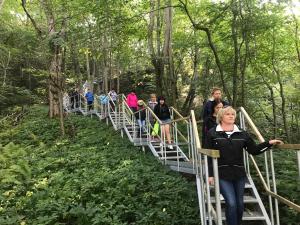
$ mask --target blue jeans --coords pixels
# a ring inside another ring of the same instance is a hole
[[[225,200],[226,208],[226,213],[225,211],[227,225],[239,225],[241,224],[244,208],[244,198],[243,200],[246,177],[243,177],[238,180],[232,181],[225,180],[221,179],[219,180],[220,186],[220,191],[223,196]]]
[[[141,132],[145,132],[146,131],[145,126],[145,120],[142,120],[138,119],[137,121],[139,125],[140,130]]]

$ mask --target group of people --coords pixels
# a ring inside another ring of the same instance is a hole
[[[220,151],[220,157],[218,160],[219,181],[220,191],[224,198],[226,206],[225,213],[227,225],[241,225],[244,208],[244,201],[243,199],[246,180],[246,174],[244,166],[244,160],[243,153],[244,149],[249,153],[255,155],[260,154],[266,151],[274,145],[278,144],[282,144],[282,141],[274,139],[275,140],[269,140],[257,145],[246,131],[242,130],[236,125],[235,126],[236,113],[235,109],[229,105],[227,101],[222,100],[222,93],[220,88],[213,88],[211,93],[212,97],[204,106],[202,115],[203,121],[202,140],[206,149],[215,149]],[[209,182],[212,186],[214,184],[213,171],[211,161],[209,164]]]
[[[220,191],[225,200],[226,208],[225,214],[227,225],[241,225],[244,208],[244,201],[243,199],[246,180],[246,174],[244,166],[244,162],[243,151],[245,150],[249,153],[255,155],[260,154],[266,151],[276,144],[282,144],[282,141],[274,139],[266,141],[257,145],[247,132],[241,129],[235,124],[236,112],[234,108],[227,102],[222,99],[222,92],[220,88],[213,88],[211,92],[211,99],[204,104],[202,114],[203,123],[202,136],[202,142],[204,147],[208,149],[215,149],[220,151],[220,157],[218,160],[218,167]],[[147,106],[152,109],[157,118],[161,121],[160,128],[163,136],[166,140],[168,149],[173,149],[171,138],[170,129],[171,120],[170,109],[166,103],[166,99],[162,96],[158,97],[154,94],[151,94]],[[141,132],[146,132],[146,110],[142,100],[139,100],[133,89],[126,97],[127,104],[135,115]],[[110,99],[103,92],[99,97],[99,102],[103,105],[110,104],[111,107],[115,107],[117,100],[117,94],[113,88],[108,94]],[[75,88],[70,95],[71,107],[78,107],[79,93]],[[89,110],[93,108],[94,96],[88,87],[84,95],[87,101]],[[213,172],[211,163],[209,163],[209,182],[212,186],[214,183]],[[152,130],[156,121],[153,115],[149,113],[149,120]]]
[[[156,94],[151,94],[150,96],[150,100],[148,101],[147,106],[153,111],[156,116],[161,122],[160,127],[163,137],[164,138],[166,139],[167,143],[167,148],[172,150],[173,148],[170,131],[171,117],[170,110],[167,104],[166,105],[166,101],[165,97],[161,96],[157,98]],[[145,132],[146,130],[146,112],[145,107],[142,100],[138,100],[138,98],[134,90],[133,90],[127,95],[126,100],[126,102],[129,107],[135,115],[140,128],[141,132]],[[149,121],[153,130],[156,121],[154,117],[151,113],[150,113],[149,114]],[[153,138],[155,138],[154,136],[153,134]]]

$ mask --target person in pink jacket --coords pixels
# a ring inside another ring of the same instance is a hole
[[[135,112],[137,111],[137,105],[138,99],[136,95],[134,90],[132,91],[127,96],[126,101],[128,105],[134,113]]]

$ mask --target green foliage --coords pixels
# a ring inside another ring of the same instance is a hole
[[[20,184],[27,186],[30,181],[31,177],[31,172],[28,163],[26,159],[27,156],[26,151],[19,146],[15,145],[11,143],[3,147],[1,145],[0,148],[0,181],[2,184],[6,184],[10,185],[8,187],[12,186],[13,184],[18,185],[22,185]]]
[[[9,141],[13,140],[20,145],[9,144],[2,148],[0,161],[5,159],[5,169],[13,165],[20,165],[18,169],[4,174],[13,174],[19,182],[5,183],[0,183],[0,192],[5,194],[0,196],[1,207],[0,212],[0,224],[20,224],[21,220],[28,224],[102,224],[138,224],[142,225],[149,224],[165,225],[170,224],[199,224],[199,220],[196,191],[196,187],[184,179],[178,174],[168,170],[154,159],[152,155],[140,152],[113,130],[107,128],[105,124],[93,119],[77,116],[70,116],[67,123],[72,124],[76,132],[74,138],[61,139],[57,133],[57,125],[58,121],[45,118],[46,108],[36,108],[26,116],[21,124],[10,132],[4,130],[0,134],[0,140],[4,145]],[[28,175],[24,176],[26,169],[21,173],[22,159],[24,164],[28,165]]]
[[[6,87],[1,87],[0,92],[0,112],[6,110],[10,107],[15,106],[19,106],[31,104],[34,102],[34,98],[28,89],[20,88],[21,87],[8,86],[4,86]]]
[[[297,156],[296,151],[291,151],[275,149],[273,152],[274,163],[276,178],[277,190],[278,194],[299,205],[300,193],[300,180],[295,178],[299,176],[298,172],[297,163]],[[279,201],[280,220],[282,224],[298,225],[300,220],[300,214],[296,212]],[[261,156],[256,156],[259,167],[264,175],[265,173],[264,166],[265,168],[264,159],[264,155],[259,155]],[[258,189],[263,194],[264,190],[258,177],[253,176],[256,182]],[[261,195],[266,207],[268,207],[268,197],[265,195]],[[253,167],[252,171],[256,170]]]

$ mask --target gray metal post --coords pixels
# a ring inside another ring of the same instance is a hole
[[[275,174],[274,165],[273,155],[273,151],[271,150],[269,150],[270,158],[271,173],[272,177],[273,189],[274,193],[277,194],[277,190]],[[280,225],[279,214],[278,204],[278,200],[276,199],[274,199],[275,203],[275,212],[276,224],[279,225]]]
[[[300,177],[300,150],[298,150],[297,153],[298,169],[299,179]]]
[[[208,162],[208,156],[206,155],[204,155],[204,161],[205,175],[206,191],[207,195],[206,196],[207,212],[208,222],[209,220],[209,225],[212,225],[212,219],[211,210],[212,212],[211,205],[210,188],[208,180],[209,179]]]
[[[222,221],[221,206],[220,195],[219,180],[218,167],[218,163],[216,158],[213,158],[213,169],[214,173],[215,191],[216,209],[217,219],[216,224],[218,225],[222,225]]]

